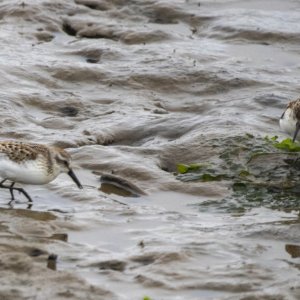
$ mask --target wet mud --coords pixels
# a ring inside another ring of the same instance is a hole
[[[298,153],[276,148],[272,137],[277,136],[279,141],[288,137],[279,130],[278,120],[288,101],[299,96],[299,25],[300,3],[292,0],[172,1],[74,0],[12,1],[5,0],[0,3],[1,71],[0,137],[54,145],[65,148],[73,157],[75,171],[84,187],[81,191],[64,174],[46,186],[24,186],[34,200],[31,207],[20,194],[14,204],[8,206],[9,192],[0,190],[0,267],[2,274],[0,281],[0,299],[126,299],[130,300],[157,299],[300,299],[299,270],[299,172]]]

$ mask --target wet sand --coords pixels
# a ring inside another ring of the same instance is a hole
[[[35,202],[30,209],[21,194],[13,207],[8,206],[9,193],[0,190],[1,277],[0,299],[116,299],[141,300],[146,296],[156,299],[300,299],[299,270],[299,206],[295,201],[299,190],[287,195],[284,202],[277,202],[272,193],[263,194],[260,202],[233,189],[233,164],[243,161],[247,147],[258,147],[266,135],[286,137],[278,128],[278,120],[287,102],[299,96],[300,4],[296,1],[221,1],[159,1],[86,0],[18,1],[5,0],[0,3],[1,29],[1,100],[0,111],[1,139],[14,139],[62,146],[72,154],[76,173],[84,185],[83,191],[77,189],[67,176],[62,175],[47,186],[25,186]],[[223,170],[218,180],[195,180],[187,175],[178,175],[177,164],[205,164],[209,173],[214,166]],[[281,177],[274,175],[280,184],[289,167],[284,164],[285,158],[277,156],[255,161],[249,168],[265,165],[279,172],[276,163],[280,164]],[[241,148],[227,161],[225,155],[233,147]],[[295,183],[299,175],[295,170]]]

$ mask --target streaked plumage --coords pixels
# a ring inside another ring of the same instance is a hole
[[[39,185],[48,183],[55,179],[60,173],[67,173],[73,180],[79,188],[83,188],[73,171],[70,164],[71,160],[71,156],[64,150],[60,148],[47,146],[46,145],[38,144],[25,143],[14,141],[2,141],[0,144],[0,176],[2,180],[0,183],[0,188],[4,188],[9,189],[13,200],[14,200],[13,190],[17,190],[22,193],[32,203],[31,199],[24,189],[14,187],[14,183],[35,184]],[[12,183],[9,185],[3,185],[8,179]]]
[[[300,98],[296,100],[289,102],[286,109],[283,113],[281,117],[279,122],[280,124],[280,128],[287,133],[293,136],[293,141],[295,141],[298,135],[298,133],[300,129]]]

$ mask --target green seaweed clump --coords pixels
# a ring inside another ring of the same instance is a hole
[[[199,162],[188,165],[184,164],[178,165],[178,170],[177,179],[183,181],[200,181],[204,182],[211,181],[226,181],[231,187],[231,195],[219,201],[205,201],[199,204],[200,209],[212,209],[220,211],[239,212],[256,207],[263,206],[275,209],[286,210],[300,210],[300,161],[298,152],[300,152],[300,143],[295,143],[289,138],[282,141],[278,141],[278,137],[255,137],[247,133],[246,135],[221,138],[217,140],[208,141],[217,152],[217,157],[212,157],[211,161]],[[179,166],[184,165],[184,169]]]
[[[205,165],[201,164],[189,164],[191,165],[183,164],[177,164],[177,169],[178,173],[183,174],[184,174],[191,171],[196,171],[200,169]]]
[[[279,143],[276,139],[274,142],[274,147],[278,148],[276,149],[286,150],[292,152],[300,152],[300,144],[298,143],[292,142],[294,141],[290,138],[286,138],[288,139],[285,139],[280,142]]]

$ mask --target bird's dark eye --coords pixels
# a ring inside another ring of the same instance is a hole
[[[67,160],[63,159],[58,156],[55,157],[55,158],[58,163],[63,164],[67,167],[69,166],[69,162]]]

